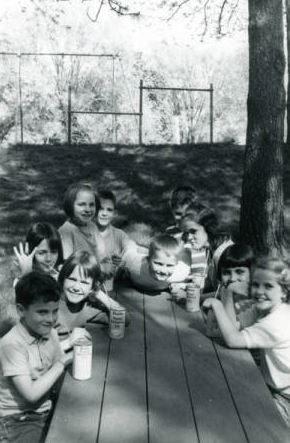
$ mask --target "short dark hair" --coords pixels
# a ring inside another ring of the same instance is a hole
[[[207,234],[210,245],[219,230],[219,223],[218,218],[214,210],[207,208],[205,208],[200,211],[196,216],[195,220],[199,225],[203,226],[203,227]]]
[[[213,253],[221,244],[231,239],[231,237],[229,232],[222,230],[216,212],[212,209],[204,207],[201,211],[197,213],[193,211],[185,214],[181,221],[181,230],[182,228],[182,224],[187,221],[190,220],[203,227],[208,237],[208,241],[210,249]],[[186,235],[183,235],[183,240],[186,241]]]
[[[29,249],[29,253],[31,253],[33,249],[39,245],[43,240],[47,240],[49,247],[52,252],[58,252],[58,257],[55,265],[56,267],[63,262],[63,255],[62,244],[60,236],[57,230],[49,223],[45,223],[37,222],[32,225],[29,230],[26,237],[26,241],[28,244]]]
[[[170,203],[171,208],[173,209],[179,206],[183,206],[184,205],[189,204],[194,201],[197,200],[197,193],[195,188],[191,186],[187,185],[183,185],[185,186],[180,186],[174,189],[171,196]]]
[[[80,266],[84,271],[85,276],[92,278],[93,282],[92,289],[96,290],[98,286],[98,283],[102,283],[103,277],[100,265],[96,257],[87,251],[83,250],[78,250],[69,257],[64,263],[61,269],[59,274],[58,281],[61,287],[63,288],[64,280],[70,276],[76,266]]]
[[[24,307],[27,308],[34,303],[41,301],[47,303],[52,301],[56,302],[59,301],[61,294],[61,290],[59,285],[54,278],[47,274],[43,272],[37,271],[33,271],[20,278],[17,284],[15,289],[16,297],[16,304],[20,304]]]
[[[108,200],[112,202],[115,208],[116,208],[117,201],[116,198],[115,194],[110,190],[108,189],[100,189],[98,193],[99,199],[101,199]]]
[[[221,255],[218,264],[217,273],[217,277],[220,281],[221,277],[221,273],[223,269],[233,268],[238,267],[242,267],[251,268],[255,259],[254,254],[252,247],[246,244],[236,243],[229,246],[225,249]]]
[[[84,181],[80,181],[76,183],[74,183],[68,187],[64,195],[63,208],[68,218],[73,218],[74,216],[74,203],[76,199],[77,195],[79,191],[88,191],[92,192],[95,198],[96,211],[97,210],[99,209],[99,199],[97,194],[93,186],[90,182]]]

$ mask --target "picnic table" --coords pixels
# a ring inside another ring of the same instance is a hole
[[[167,293],[151,296],[126,288],[118,288],[117,299],[130,311],[131,323],[126,329],[124,338],[120,340],[110,340],[107,327],[95,326],[90,329],[94,345],[92,376],[88,381],[78,381],[73,379],[70,372],[66,373],[45,443],[180,443],[234,443],[281,443],[290,442],[290,433],[281,418],[258,368],[248,350],[231,350],[205,336],[201,313],[189,313],[172,301]]]

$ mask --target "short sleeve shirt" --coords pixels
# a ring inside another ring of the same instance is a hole
[[[274,389],[290,397],[290,307],[287,303],[282,303],[275,308],[270,314],[260,319],[253,325],[241,331],[245,340],[246,344],[248,348],[261,348],[261,369],[265,379],[266,383]]]
[[[98,255],[97,239],[98,235],[98,231],[96,226],[92,221],[84,228],[75,225],[69,221],[66,221],[58,230],[61,238],[63,250],[64,257],[65,259],[73,253],[79,250],[83,250],[87,251],[96,256]]]
[[[12,377],[21,375],[30,376],[33,382],[44,375],[62,355],[59,340],[56,331],[52,330],[48,339],[40,338],[36,338],[29,334],[26,328],[19,322],[0,340],[0,417],[32,410],[36,412],[43,412],[51,409],[51,402],[49,399],[49,392],[37,402],[32,404],[28,402],[22,397],[13,384]]]
[[[97,227],[97,240],[99,253],[101,258],[110,257],[114,254],[121,256],[127,249],[134,245],[134,241],[130,239],[128,235],[122,230],[111,225],[110,225],[103,234],[99,233]]]

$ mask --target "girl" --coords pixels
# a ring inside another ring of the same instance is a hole
[[[101,258],[98,243],[99,234],[98,229],[93,220],[100,207],[99,199],[92,185],[87,182],[81,181],[70,186],[67,190],[65,194],[63,207],[68,219],[59,229],[63,249],[64,259],[68,258],[71,254],[79,250],[84,250],[94,255],[97,259]],[[113,269],[111,260],[104,257],[101,262],[101,265],[104,276],[109,282],[113,275]]]
[[[99,208],[99,200],[91,184],[83,181],[71,185],[65,193],[63,207],[67,217],[67,220],[59,229],[61,239],[63,248],[64,259],[68,258],[73,253],[78,250],[85,250],[98,257],[97,239],[98,235],[98,231],[96,226],[93,222],[96,212]]]
[[[238,324],[244,327],[253,323],[253,308],[252,310],[253,302],[250,298],[249,300],[250,294],[249,288],[250,282],[250,273],[254,258],[253,249],[248,245],[237,243],[226,248],[220,258],[217,271],[217,277],[221,283],[219,287],[220,289],[218,295],[222,302],[228,314],[234,322],[238,320]]]
[[[63,259],[61,240],[57,230],[50,223],[35,223],[30,228],[27,234],[25,245],[20,242],[18,248],[13,246],[13,248],[20,270],[22,276],[33,270],[40,270],[52,276],[56,279],[58,278],[58,271]]]
[[[95,323],[108,324],[110,308],[121,306],[117,302],[108,296],[107,293],[101,290],[102,284],[102,274],[100,266],[95,256],[86,251],[79,250],[70,256],[65,262],[60,272],[58,281],[62,289],[63,296],[60,303],[58,321],[56,327],[64,349],[67,351],[72,345],[70,337],[73,328],[85,326],[88,323]],[[128,324],[128,319],[126,314],[126,319]]]
[[[197,214],[191,213],[186,214],[181,221],[180,226],[183,233],[182,236],[182,240],[185,246],[186,247],[191,249],[191,258],[192,262],[191,267],[191,271],[193,274],[203,272],[206,276],[204,292],[211,290],[216,289],[217,285],[217,271],[218,261],[224,249],[233,243],[229,235],[219,230],[218,220],[214,211],[210,209],[205,208]]]
[[[213,309],[222,336],[227,346],[234,348],[259,348],[261,353],[261,371],[279,409],[288,426],[290,426],[290,307],[288,303],[290,291],[290,274],[288,265],[282,259],[264,257],[257,260],[253,267],[250,286],[250,292],[256,308],[256,322],[251,326],[240,330],[228,315],[221,301],[215,298],[206,299],[203,306]]]

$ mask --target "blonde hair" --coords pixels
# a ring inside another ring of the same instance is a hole
[[[255,260],[253,264],[253,271],[256,269],[262,269],[272,271],[276,275],[278,283],[281,287],[286,296],[286,301],[289,301],[290,297],[290,270],[289,263],[282,259],[274,257],[264,256],[265,257],[260,257]]]
[[[175,238],[170,235],[166,234],[160,234],[152,238],[149,247],[149,255],[148,253],[149,258],[151,258],[155,256],[156,252],[162,251],[163,252],[167,255],[173,256],[177,257],[180,252],[181,248],[180,244],[179,243]]]

